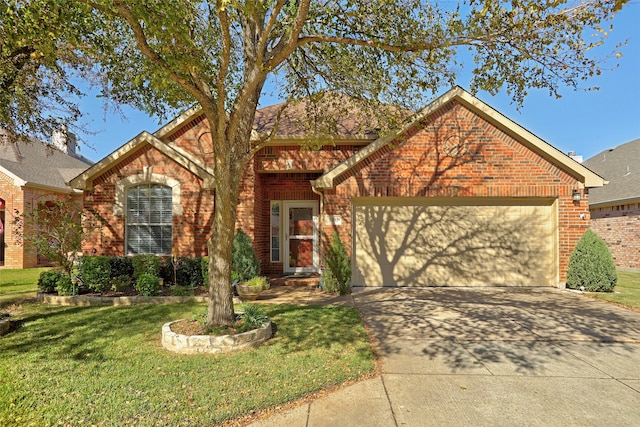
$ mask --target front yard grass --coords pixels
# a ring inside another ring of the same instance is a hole
[[[614,292],[608,293],[590,293],[589,296],[618,304],[632,309],[636,311],[640,311],[640,273],[636,272],[618,271],[618,283],[614,289]]]
[[[357,309],[349,307],[323,306],[263,305],[278,330],[274,337],[258,348],[227,355],[177,355],[162,349],[160,341],[162,324],[170,320],[188,318],[205,307],[201,303],[127,307],[61,307],[26,303],[16,310],[12,318],[19,326],[0,340],[0,426],[44,425],[176,425],[214,425],[230,421],[301,398],[311,393],[367,375],[374,370],[374,358]]]
[[[50,268],[31,268],[29,269],[0,269],[0,309],[12,303],[18,303],[25,300],[35,298],[37,291],[37,283],[41,272]]]

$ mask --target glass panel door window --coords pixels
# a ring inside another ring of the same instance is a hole
[[[172,233],[172,191],[170,187],[158,184],[143,184],[131,187],[127,191],[126,245],[126,253],[130,255],[137,254],[171,255]]]
[[[317,271],[318,259],[317,218],[317,203],[314,201],[306,201],[304,202],[285,202],[285,253],[284,266],[285,272],[310,272]]]

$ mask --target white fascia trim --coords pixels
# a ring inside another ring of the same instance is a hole
[[[478,113],[489,121],[493,123],[502,130],[516,137],[518,141],[532,147],[546,158],[557,165],[561,166],[566,171],[571,172],[583,178],[585,187],[602,187],[606,182],[604,179],[573,159],[566,155],[550,144],[541,139],[515,122],[464,90],[458,87],[451,91],[455,92],[454,97],[460,102]]]
[[[425,108],[411,118],[410,121],[399,130],[388,135],[379,138],[350,157],[336,166],[325,174],[315,180],[311,181],[311,185],[315,188],[320,189],[330,189],[334,187],[334,179],[355,166],[395,139],[400,135],[418,124],[426,117],[440,108],[454,97],[458,91],[463,91],[459,88],[455,88],[435,100]]]
[[[466,91],[459,87],[455,87],[438,98],[411,118],[409,122],[398,131],[377,140],[373,142],[317,179],[310,182],[316,189],[328,189],[333,188],[335,178],[361,162],[381,148],[418,124],[431,114],[435,112],[449,102],[456,101],[475,112],[500,129],[514,137],[521,143],[533,149],[548,160],[560,166],[565,170],[582,178],[585,187],[601,187],[607,182],[601,177],[525,129]]]
[[[13,173],[5,168],[0,166],[0,172],[12,179],[14,183],[14,185],[21,187],[27,185],[28,182]]]
[[[201,114],[202,110],[199,104],[198,104],[190,108],[185,111],[168,123],[153,133],[154,137],[161,138],[167,135],[176,129],[185,122],[189,121],[194,118],[198,115]]]
[[[92,179],[101,173],[124,159],[136,150],[142,144],[147,143],[151,145],[203,180],[206,188],[212,187],[214,183],[213,174],[206,169],[195,157],[181,149],[168,145],[147,131],[143,131],[137,136],[89,168],[84,172],[71,180],[68,184],[73,188],[84,190],[92,187]]]

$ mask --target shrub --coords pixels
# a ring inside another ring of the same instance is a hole
[[[112,278],[110,283],[111,287],[111,290],[117,292],[121,292],[132,284],[132,280],[131,276],[127,275],[119,275],[119,276]]]
[[[134,271],[131,257],[119,256],[110,257],[109,263],[110,267],[110,276],[112,279],[117,278],[123,276],[127,276],[132,277]]]
[[[252,278],[245,282],[245,285],[249,286],[255,289],[264,290],[270,289],[270,285],[266,277],[262,276],[256,276]]]
[[[243,321],[242,327],[238,329],[243,332],[259,328],[269,319],[263,307],[257,304],[247,304],[244,308],[244,312],[239,316]]]
[[[237,273],[241,281],[246,281],[260,274],[260,266],[257,255],[250,239],[249,236],[240,229],[239,228],[233,240],[232,261],[232,270]]]
[[[334,293],[338,293],[338,284],[336,279],[329,268],[323,268],[320,280],[320,286],[325,292]]]
[[[55,290],[57,282],[62,275],[59,271],[45,271],[40,274],[37,284],[38,290],[47,293],[53,293]]]
[[[57,291],[59,295],[73,295],[75,290],[72,282],[71,278],[64,275],[60,275],[62,276],[57,280],[56,285]]]
[[[203,286],[208,287],[209,285],[208,269],[209,261],[209,256],[205,256],[201,258],[201,272],[203,280]]]
[[[179,257],[177,260],[176,281],[175,285],[194,287],[200,286],[203,282],[202,269],[202,261],[200,257],[193,258],[183,257]]]
[[[154,296],[158,294],[159,288],[159,277],[147,273],[143,273],[138,276],[134,286],[136,290],[140,295],[147,296]]]
[[[148,274],[156,277],[160,277],[160,270],[161,258],[154,255],[148,255],[137,255],[133,256],[132,260],[133,270],[133,277],[135,281],[143,274]]]
[[[110,273],[110,258],[105,256],[82,256],[80,264],[80,275],[85,285],[91,290],[98,292],[104,291],[105,287],[110,281],[111,274]]]
[[[605,242],[592,231],[588,228],[574,250],[570,258],[567,274],[567,287],[574,289],[581,289],[593,292],[611,292],[617,283],[617,273],[614,260]]]
[[[328,249],[326,259],[328,266],[337,283],[339,294],[343,295],[351,292],[350,283],[352,272],[349,258],[346,249],[337,232],[334,232],[332,236],[330,246]]]

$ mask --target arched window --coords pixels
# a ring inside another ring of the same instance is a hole
[[[126,253],[130,255],[142,254],[171,255],[172,246],[172,187],[154,183],[146,183],[129,187],[126,191]]]

